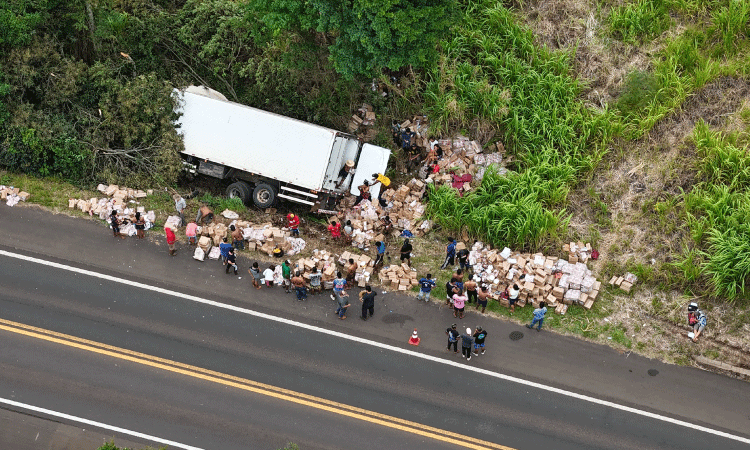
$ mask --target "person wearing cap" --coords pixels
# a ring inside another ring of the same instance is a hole
[[[447,349],[449,352],[452,344],[454,353],[458,354],[457,347],[458,339],[460,335],[457,329],[457,325],[452,323],[451,327],[446,330],[446,334],[448,337],[448,344]]]
[[[472,330],[470,328],[466,328],[466,333],[461,335],[462,347],[462,356],[467,359],[467,361],[471,359],[472,353],[471,348],[474,341],[473,336]]]
[[[468,303],[477,302],[477,296],[478,298],[477,291],[478,285],[477,281],[479,280],[479,276],[474,276],[473,278],[469,278],[469,279],[464,285],[465,290],[466,288],[467,300]]]
[[[175,202],[175,208],[177,212],[180,219],[179,227],[185,226],[186,223],[184,217],[184,210],[186,207],[186,203],[184,199],[178,194],[173,194],[173,198]]]
[[[694,335],[692,339],[693,342],[697,342],[697,340],[707,324],[707,318],[704,312],[699,309],[697,303],[691,302],[688,308],[688,321],[689,325],[693,327],[693,331]]]
[[[378,198],[379,202],[381,206],[385,206],[387,204],[383,198],[384,192],[392,186],[390,178],[386,177],[384,174],[378,173],[372,174],[372,179],[371,186],[374,186],[380,183],[382,187],[379,191]]]
[[[473,335],[474,341],[474,350],[473,355],[478,356],[480,347],[481,349],[481,354],[485,354],[485,339],[488,333],[480,326],[476,326],[476,330]]]
[[[339,181],[337,182],[336,187],[338,189],[345,183],[348,178],[350,173],[353,173],[354,164],[354,160],[347,160],[346,162],[338,174]]]
[[[289,260],[285,260],[281,266],[282,271],[283,285],[286,293],[291,293],[291,264]]]
[[[300,220],[299,216],[298,216],[293,213],[289,213],[287,216],[287,225],[290,230],[292,236],[299,237],[299,230]]]

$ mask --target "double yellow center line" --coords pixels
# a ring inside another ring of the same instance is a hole
[[[10,332],[124,360],[215,383],[240,389],[285,401],[302,405],[406,432],[472,449],[487,449],[512,450],[512,448],[481,440],[387,415],[340,403],[294,391],[214,371],[125,349],[3,319],[0,319],[0,329]]]

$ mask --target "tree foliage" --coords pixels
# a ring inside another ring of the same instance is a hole
[[[424,67],[435,61],[438,41],[449,28],[455,15],[456,5],[455,0],[351,0],[345,1],[323,0],[251,0],[248,7],[251,14],[277,33],[281,30],[314,31],[333,35],[333,43],[329,46],[330,58],[336,70],[349,79],[357,75],[371,75],[383,68],[397,70],[405,66]]]

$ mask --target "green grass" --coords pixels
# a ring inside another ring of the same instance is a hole
[[[464,19],[443,46],[444,60],[426,77],[425,102],[430,117],[437,121],[436,130],[441,131],[466,124],[469,118],[483,125],[482,130],[500,133],[506,146],[516,157],[515,168],[504,177],[488,171],[479,188],[460,198],[450,188],[441,188],[433,192],[428,205],[428,213],[436,222],[454,232],[465,231],[494,245],[532,249],[564,232],[569,221],[564,209],[570,187],[594,168],[602,156],[610,135],[606,115],[596,113],[586,108],[580,98],[582,86],[572,74],[571,53],[536,46],[531,30],[520,24],[512,11],[492,0],[478,0],[465,3]]]
[[[608,26],[610,34],[615,38],[631,44],[641,43],[645,40],[656,37],[668,29],[672,23],[669,13],[670,0],[637,0],[637,1],[623,5],[612,10],[608,19]]]

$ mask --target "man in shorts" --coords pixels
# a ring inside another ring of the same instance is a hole
[[[417,296],[418,300],[423,300],[429,302],[431,292],[432,288],[434,288],[436,284],[434,280],[433,281],[432,276],[429,272],[426,277],[419,279],[420,290]]]
[[[517,303],[520,292],[520,287],[514,283],[513,285],[508,287],[507,290],[510,311],[512,314],[515,310],[515,304]]]
[[[476,330],[473,335],[474,341],[474,350],[473,355],[478,357],[480,349],[482,356],[485,352],[485,339],[487,335],[487,331],[483,330],[481,326],[476,326]]]
[[[481,307],[481,313],[484,314],[488,301],[489,291],[487,286],[482,286],[478,293],[477,310]]]
[[[446,330],[446,334],[448,337],[448,344],[447,349],[449,352],[452,344],[454,353],[458,354],[457,347],[458,339],[460,334],[457,330],[457,325],[452,323],[451,327]]]

